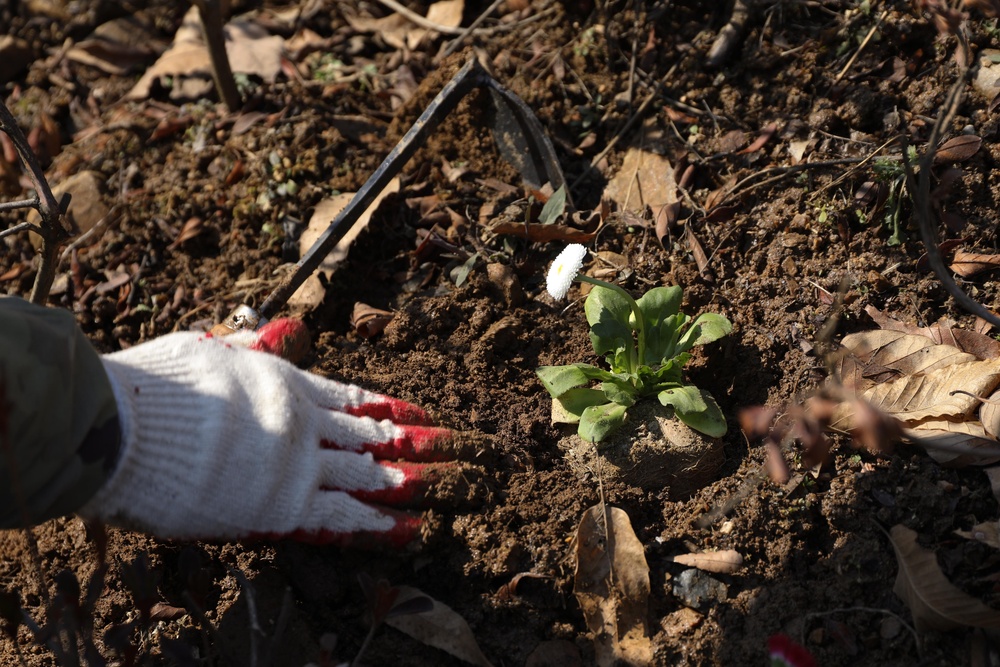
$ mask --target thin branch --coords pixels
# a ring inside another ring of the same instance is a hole
[[[0,203],[0,212],[24,208],[37,208],[39,204],[39,199],[35,196],[34,198]]]
[[[28,222],[24,222],[13,226],[4,230],[0,230],[0,238],[2,238],[23,231],[32,231],[40,235],[42,234],[42,229],[38,226]]]
[[[933,127],[927,144],[927,148],[919,163],[919,178],[914,172],[913,167],[906,158],[908,147],[905,135],[902,140],[903,164],[906,175],[907,186],[914,201],[914,212],[931,267],[947,291],[964,309],[1000,328],[1000,317],[969,296],[959,287],[950,274],[944,262],[936,237],[936,232],[931,216],[930,196],[932,169],[937,147],[945,127],[951,123],[958,111],[971,68],[965,66],[949,91],[943,106],[944,112],[939,115]]]
[[[447,57],[456,51],[470,34],[472,34],[486,18],[495,11],[504,0],[494,0],[488,8],[483,12],[448,45],[442,54],[442,57]]]
[[[61,215],[60,208],[45,178],[44,173],[26,138],[5,104],[0,99],[0,130],[6,133],[10,138],[34,188],[38,199],[37,209],[42,216],[42,224],[38,232],[42,240],[41,251],[41,261],[30,296],[30,301],[37,304],[45,304],[55,273],[59,245],[70,236],[72,230],[68,223]]]
[[[436,23],[402,5],[394,0],[376,0],[381,4],[402,16],[418,26],[426,29],[449,35],[460,36],[464,34],[466,30],[465,28],[446,26]]]

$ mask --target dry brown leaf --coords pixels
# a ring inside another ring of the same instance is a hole
[[[982,144],[982,138],[975,135],[962,135],[951,139],[947,141],[938,148],[934,158],[934,163],[937,164],[948,162],[959,162],[964,161],[972,157],[980,148]]]
[[[765,126],[754,142],[738,153],[739,154],[748,154],[753,153],[763,148],[767,143],[775,134],[777,130],[777,127],[775,123],[770,123],[766,126]]]
[[[477,643],[467,622],[451,608],[427,595],[418,589],[408,586],[398,586],[398,595],[394,606],[398,607],[409,600],[420,597],[432,599],[433,607],[430,611],[387,617],[384,622],[388,625],[427,645],[440,649],[466,662],[483,667],[491,667],[491,663],[483,654]]]
[[[917,542],[917,533],[900,524],[890,530],[891,541],[896,554],[899,569],[893,591],[909,606],[917,631],[934,630],[945,631],[964,626],[987,628],[1000,628],[1000,611],[995,610],[963,592],[949,582],[939,567],[934,552],[922,548]]]
[[[958,536],[984,543],[996,549],[1000,549],[1000,524],[996,521],[991,521],[978,524],[974,526],[968,531],[957,530],[953,532]]]
[[[1000,380],[1000,360],[976,361],[956,364],[919,375],[903,376],[897,380],[872,386],[858,395],[876,408],[904,422],[913,423],[932,418],[951,418],[968,417],[981,403],[975,396],[986,395],[994,390]],[[955,389],[962,389],[963,393],[956,393]]]
[[[995,391],[987,397],[980,408],[979,414],[980,422],[987,433],[994,438],[1000,437],[1000,391]]]
[[[695,235],[690,224],[684,225],[685,234],[685,238],[694,257],[700,274],[707,282],[714,282],[714,277],[710,267],[708,258],[700,242]]]
[[[143,75],[125,98],[130,99],[142,99],[148,96],[155,82],[162,77],[174,78],[171,97],[187,97],[197,88],[211,87],[211,63],[207,47],[203,42],[198,11],[196,7],[192,7],[186,16],[171,45]],[[257,75],[267,83],[273,83],[280,72],[284,41],[281,36],[270,35],[260,26],[242,19],[235,19],[225,25],[226,50],[233,73]],[[193,87],[185,88],[184,79],[190,77]]]
[[[378,195],[322,262],[316,271],[329,277],[340,263],[346,258],[351,244],[367,226],[378,207],[386,196],[399,191],[401,182],[398,177],[392,180]],[[299,240],[299,253],[304,255],[328,228],[330,224],[352,199],[355,193],[343,193],[323,200],[317,204],[309,221]],[[319,305],[325,296],[325,292],[317,275],[313,273],[292,296],[289,300],[289,307],[310,309]]]
[[[632,211],[642,214],[648,205],[655,212],[663,206],[677,201],[677,186],[674,180],[674,170],[666,157],[643,149],[632,147],[627,151],[620,169],[607,185],[602,197],[615,202],[621,211]]]
[[[652,647],[646,625],[648,597],[650,592],[649,571],[642,544],[634,534],[627,512],[601,504],[584,511],[576,536],[576,569],[574,579],[574,593],[582,609],[588,627],[594,635],[597,665],[608,667],[622,663],[637,666],[652,664]]]
[[[952,262],[949,266],[956,274],[964,278],[968,278],[978,273],[1000,269],[1000,255],[996,254],[988,254],[972,253],[961,250],[956,250],[953,256]]]
[[[684,554],[673,556],[673,562],[683,565],[694,567],[706,571],[716,573],[734,573],[743,566],[743,558],[736,550],[722,550],[724,551]]]
[[[360,336],[366,339],[373,337],[382,332],[394,317],[394,312],[382,310],[357,301],[354,306],[351,319],[351,324]]]
[[[389,46],[399,49],[415,50],[426,36],[436,36],[439,32],[414,25],[409,19],[397,13],[380,18],[375,18],[346,15],[346,19],[352,28],[359,32],[369,32],[378,34]],[[426,17],[428,21],[446,28],[456,28],[460,25],[464,12],[464,0],[444,0],[429,5]]]
[[[970,465],[992,465],[1000,460],[1000,444],[985,431],[980,423],[975,421],[928,420],[904,431],[905,436],[913,442],[925,448],[929,455],[942,466],[959,467]]]
[[[883,313],[873,306],[867,306],[866,311],[881,329],[885,329],[926,336],[936,343],[941,343],[951,345],[980,359],[991,359],[1000,357],[1000,342],[986,335],[972,331],[954,328],[954,322],[944,320],[929,327],[921,327],[896,320]]]
[[[583,231],[566,225],[556,224],[530,224],[502,221],[490,226],[489,231],[498,235],[513,235],[536,242],[563,241],[577,243],[587,243],[595,238],[596,233]]]
[[[72,175],[51,189],[58,202],[64,194],[69,194],[71,198],[66,214],[81,233],[88,232],[109,215],[110,209],[103,198],[105,187],[106,177],[98,171],[86,170]],[[38,225],[42,219],[35,209],[31,209],[27,216],[28,221]],[[41,246],[41,238],[31,232],[29,236],[32,245],[37,248]]]
[[[175,249],[183,243],[201,234],[204,230],[204,220],[196,216],[188,219],[183,226],[175,240],[168,246],[171,249]]]
[[[844,357],[841,364],[841,378],[845,384],[859,390],[863,390],[880,381],[879,377],[887,370],[892,372],[885,377],[895,377],[924,374],[956,364],[976,361],[976,356],[965,353],[950,345],[936,345],[928,337],[881,329],[850,334],[843,339],[842,345],[851,353],[850,357]],[[852,356],[859,363],[853,365],[849,362]]]

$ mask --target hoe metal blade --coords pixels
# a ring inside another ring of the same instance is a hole
[[[253,329],[264,323],[281,309],[290,297],[312,273],[386,186],[402,169],[427,138],[469,92],[476,88],[486,88],[489,111],[487,115],[500,154],[517,169],[528,187],[539,189],[548,183],[554,191],[567,185],[552,145],[535,115],[521,99],[490,76],[473,57],[440,92],[368,180],[330,224],[327,229],[256,311],[247,306],[239,306],[223,324],[231,330]],[[567,203],[572,211],[572,204],[567,193]]]

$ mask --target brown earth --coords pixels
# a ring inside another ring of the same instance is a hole
[[[590,348],[579,291],[559,305],[544,292],[544,271],[562,246],[489,233],[489,222],[519,197],[496,184],[519,185],[517,174],[496,154],[476,96],[470,96],[405,169],[402,192],[389,197],[328,282],[323,302],[305,317],[317,341],[305,368],[427,406],[449,427],[493,435],[498,450],[473,506],[434,508],[435,532],[421,550],[369,553],[289,543],[181,544],[109,529],[106,587],[92,610],[93,635],[110,661],[118,626],[137,618],[129,565],[145,553],[156,600],[179,608],[198,600],[205,617],[180,612],[133,637],[143,664],[230,664],[250,665],[254,646],[274,646],[274,665],[350,661],[368,632],[359,574],[416,587],[459,612],[494,665],[592,664],[595,653],[573,589],[573,537],[584,511],[602,498],[628,513],[650,568],[649,628],[657,665],[762,665],[769,635],[783,631],[808,646],[821,665],[983,665],[982,635],[972,630],[920,633],[920,646],[900,623],[910,612],[892,590],[898,564],[884,529],[901,522],[917,531],[955,582],[990,602],[997,554],[952,533],[997,517],[997,502],[979,468],[943,469],[916,448],[878,457],[841,443],[821,471],[793,468],[793,483],[779,486],[760,474],[764,451],[735,425],[740,408],[762,404],[781,406],[816,388],[825,374],[816,336],[835,310],[830,295],[845,281],[848,293],[835,336],[874,327],[863,309],[872,304],[900,320],[928,325],[946,316],[971,329],[974,319],[955,305],[934,276],[916,268],[923,250],[904,201],[904,243],[893,246],[878,213],[860,222],[853,192],[875,172],[843,163],[791,171],[790,143],[809,140],[808,163],[868,156],[899,132],[922,144],[957,73],[954,38],[939,37],[932,22],[901,1],[866,12],[847,2],[756,4],[734,54],[716,69],[705,58],[727,16],[705,3],[579,2],[502,4],[494,16],[538,19],[506,32],[470,38],[506,84],[526,101],[554,141],[579,210],[599,209],[603,187],[644,131],[672,162],[696,165],[679,225],[660,244],[651,217],[612,213],[588,247],[627,258],[614,277],[636,296],[654,285],[682,285],[685,313],[721,312],[735,324],[732,335],[699,351],[689,367],[691,381],[716,396],[730,424],[722,467],[705,487],[678,498],[669,487],[647,490],[572,473],[557,444],[566,431],[549,423],[550,400],[533,372],[540,365],[598,361]],[[348,25],[340,2],[310,3],[303,24],[329,41],[326,51],[347,64],[371,65],[367,80],[251,82],[246,110],[265,114],[240,133],[214,95],[176,107],[157,89],[153,101],[118,102],[142,70],[115,76],[61,57],[66,39],[78,41],[125,10],[118,2],[0,3],[0,21],[28,42],[32,61],[2,88],[7,103],[27,132],[49,122],[56,149],[46,171],[53,184],[87,168],[106,178],[105,205],[118,207],[120,218],[61,267],[51,305],[71,309],[100,351],[112,351],[179,328],[208,327],[241,302],[260,303],[279,280],[286,235],[326,195],[357,190],[448,77],[433,59],[442,38],[405,53]],[[40,573],[21,532],[0,534],[0,581],[39,623],[63,569],[85,582],[97,567],[96,544],[78,518],[66,518],[35,528]],[[985,140],[942,203],[965,224],[957,234],[978,252],[996,252],[998,126],[989,100],[970,95],[947,133],[970,129]],[[728,591],[701,609],[691,610],[673,593],[678,553],[736,549],[746,564],[733,574],[713,575]],[[373,666],[465,664],[384,626],[362,659]],[[5,293],[27,294],[36,265],[26,236],[4,238],[0,267]],[[349,324],[355,301],[397,313],[384,334],[363,340]],[[138,11],[168,43],[185,8],[152,2]],[[28,666],[54,664],[23,625],[16,638]],[[545,664],[531,654],[552,640],[567,640],[579,656]],[[433,193],[458,215],[430,217],[405,203]],[[975,18],[968,26],[974,49],[995,46],[995,24]],[[724,202],[731,208],[705,216],[709,194],[750,176]],[[3,198],[24,196],[12,166],[0,159]],[[964,287],[989,306],[996,285],[986,273]],[[844,76],[838,76],[884,8],[886,17]],[[460,250],[417,248],[433,223],[435,233]],[[772,122],[778,131],[761,149],[740,152]],[[474,251],[479,258],[460,287],[451,274]],[[623,125],[651,93],[642,123],[623,132]],[[175,243],[181,228],[195,217],[202,221],[197,235]],[[2,664],[16,664],[14,645],[0,638]],[[490,3],[467,1],[464,26]],[[278,178],[296,180],[295,195],[277,195]],[[455,181],[446,178],[444,160],[469,170]],[[691,233],[707,254],[707,269],[700,272]],[[424,86],[404,91],[402,65]],[[512,596],[502,588],[526,571],[542,577],[522,579]],[[295,62],[308,75],[321,53]],[[713,510],[721,516],[705,528],[697,521]],[[262,635],[250,630],[250,598]],[[617,138],[607,160],[590,161]],[[389,13],[376,3],[354,11]],[[124,272],[126,283],[101,289]]]

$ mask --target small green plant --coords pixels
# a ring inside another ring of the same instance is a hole
[[[656,396],[662,405],[670,407],[681,421],[693,429],[714,437],[723,435],[727,428],[723,414],[709,393],[685,382],[682,371],[694,347],[712,342],[732,332],[732,324],[722,315],[707,313],[692,319],[679,311],[683,291],[678,286],[653,288],[636,301],[621,287],[578,273],[587,250],[581,245],[571,244],[559,256],[548,273],[547,290],[557,300],[564,298],[574,279],[594,285],[584,304],[594,352],[608,361],[610,371],[585,363],[539,367],[536,371],[545,388],[557,403],[566,422],[577,423],[579,436],[591,442],[600,442],[624,422],[627,409],[641,399]],[[600,388],[590,388],[593,382],[600,382]]]
[[[900,245],[905,239],[903,211],[903,203],[910,195],[906,187],[906,173],[905,166],[901,159],[880,158],[873,163],[873,169],[877,181],[885,184],[888,188],[888,194],[885,203],[884,225],[892,231],[888,244],[892,246]],[[910,146],[905,158],[916,171],[918,159],[915,147]]]

